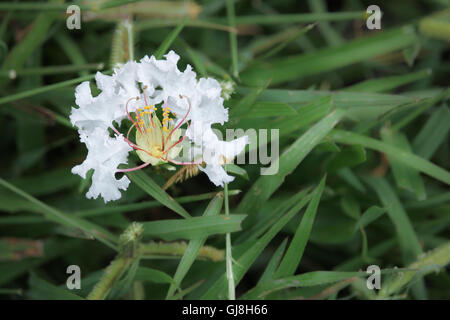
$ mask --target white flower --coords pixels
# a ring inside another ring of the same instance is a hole
[[[179,56],[171,50],[163,59],[157,60],[154,56],[150,57],[145,56],[140,62],[129,62],[116,69],[111,76],[97,73],[95,78],[97,86],[102,92],[93,98],[90,88],[89,82],[84,82],[77,87],[75,93],[77,108],[72,108],[70,119],[73,125],[78,127],[81,142],[86,144],[88,151],[87,159],[80,165],[73,168],[73,172],[85,178],[87,171],[93,168],[92,186],[87,194],[87,198],[96,198],[100,195],[107,201],[119,199],[121,195],[119,190],[126,190],[130,183],[126,175],[117,181],[115,173],[130,171],[150,165],[156,165],[169,162],[176,164],[197,164],[202,171],[206,173],[212,182],[218,186],[232,181],[233,177],[228,175],[222,166],[226,161],[230,161],[243,150],[249,139],[244,137],[228,142],[219,140],[210,127],[214,124],[224,124],[228,119],[228,110],[223,107],[222,88],[217,80],[210,78],[202,78],[198,80],[190,65],[182,72],[177,67]],[[132,169],[118,169],[119,164],[127,164],[128,153],[134,149],[144,164]],[[188,154],[196,150],[195,157],[186,162],[177,158],[181,150],[181,143],[190,145],[191,149]],[[125,137],[114,127],[127,117],[132,124]],[[132,142],[129,136],[132,129],[136,130],[136,141]],[[180,134],[184,130],[181,126],[186,126],[185,135]]]

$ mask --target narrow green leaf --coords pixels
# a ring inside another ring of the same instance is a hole
[[[388,182],[384,178],[366,177],[365,181],[374,189],[383,205],[384,205],[391,220],[395,227],[400,247],[402,251],[403,259],[405,263],[409,263],[414,260],[422,253],[422,249],[415,231],[409,218],[395,192]]]
[[[240,176],[247,180],[249,180],[248,174],[247,174],[246,170],[239,166],[232,163],[228,164],[226,164],[226,171],[229,173]]]
[[[362,163],[366,161],[366,152],[364,148],[360,145],[353,145],[342,148],[340,152],[336,153],[336,155],[332,156],[326,166],[328,172],[335,172],[343,168],[347,167],[347,168],[355,166]]]
[[[270,81],[268,81],[260,87],[254,89],[245,96],[237,103],[233,105],[230,109],[230,119],[232,120],[237,118],[238,117],[246,114],[258,98],[263,92],[267,87],[269,85]]]
[[[201,237],[190,241],[173,277],[174,283],[170,287],[167,294],[166,299],[167,299],[173,295],[177,287],[179,287],[183,279],[187,273],[194,262],[197,256],[200,249],[204,244],[207,238],[205,237]],[[217,194],[210,202],[203,215],[204,217],[209,216],[215,216],[219,214],[221,210],[223,203],[223,194]]]
[[[0,178],[0,185],[22,197],[37,207],[37,210],[48,219],[57,223],[70,227],[78,228],[110,247],[116,249],[115,243],[117,243],[117,237],[105,229],[81,218],[69,215],[62,212],[49,206],[28,194],[6,181]]]
[[[399,291],[406,285],[414,280],[415,277],[422,277],[430,273],[438,271],[446,266],[450,263],[450,242],[446,242],[446,243],[423,255],[419,256],[416,261],[407,267],[412,271],[401,272],[393,278],[387,283],[383,285],[379,293],[379,298],[386,298]]]
[[[141,170],[137,171],[127,173],[127,176],[143,190],[170,209],[179,214],[183,217],[186,218],[190,217],[189,213],[182,207],[155,182],[146,174]]]
[[[288,104],[284,103],[271,102],[259,101],[254,103],[250,109],[246,113],[241,116],[247,118],[271,117],[288,116],[293,116],[297,115],[296,110]]]
[[[386,209],[375,206],[372,206],[369,208],[363,213],[355,226],[355,233],[358,228],[363,228],[367,226],[374,221],[380,217],[385,213],[386,213]]]
[[[6,96],[0,98],[0,105],[1,105],[21,99],[52,91],[56,89],[74,85],[82,82],[94,79],[96,75],[89,75],[73,79],[52,84],[40,87],[27,90],[14,94]]]
[[[271,175],[262,175],[253,185],[241,202],[237,210],[239,212],[252,212],[256,209],[261,207],[279,187],[283,182],[286,176],[291,173],[314,148],[318,144],[322,141],[322,140],[339,121],[345,112],[341,110],[336,110],[317,123],[296,140],[288,149],[283,152],[279,158],[275,161],[279,168],[278,173]],[[330,99],[328,103],[332,103]]]
[[[13,70],[22,68],[29,57],[33,52],[41,43],[47,35],[49,29],[57,17],[55,13],[46,12],[48,13],[40,13],[33,22],[30,30],[26,35],[10,52],[3,63],[0,70]],[[9,78],[0,78],[0,87],[2,87],[11,80]]]
[[[181,21],[175,29],[171,31],[169,35],[163,41],[155,52],[154,55],[156,59],[161,59],[170,47],[184,27],[186,22],[187,22],[188,18],[185,18],[185,19]]]
[[[353,85],[346,88],[342,91],[363,92],[388,92],[401,86],[412,83],[417,81],[422,80],[430,76],[432,72],[430,68],[425,70],[419,71],[402,75],[386,77],[366,80]]]
[[[422,200],[426,199],[426,194],[424,184],[418,171],[406,165],[392,156],[388,155],[389,162],[396,182],[397,186],[415,193],[418,200]],[[390,129],[391,128],[383,127],[380,133],[383,141],[389,144],[407,152],[412,152],[408,139],[402,132],[395,132]]]
[[[237,286],[256,259],[268,244],[281,230],[292,218],[296,214],[304,207],[309,200],[309,197],[303,197],[300,201],[291,208],[285,215],[278,219],[266,233],[260,238],[256,240],[251,239],[248,246],[244,242],[243,246],[248,248],[245,252],[241,254],[233,266],[233,270],[235,281],[235,285]],[[222,275],[222,276],[209,286],[207,292],[202,297],[202,299],[222,299],[226,297],[227,280],[225,270]]]
[[[256,63],[241,73],[241,78],[244,83],[254,86],[259,85],[271,78],[272,80],[272,85],[283,83],[318,73],[330,71],[352,64],[372,58],[386,53],[402,49],[411,45],[417,40],[414,30],[411,26],[406,26],[400,29],[394,29],[363,38],[357,39],[339,46],[327,48],[314,53],[276,59],[269,63]]]
[[[283,256],[287,243],[288,238],[285,238],[280,245],[276,250],[272,256],[263,273],[258,283],[259,284],[269,281],[275,278],[274,276],[276,271]]]
[[[275,274],[275,278],[281,278],[293,275],[295,272],[302,257],[309,238],[322,193],[325,185],[326,176],[324,176],[317,187],[314,191],[311,199],[293,238],[281,263]]]
[[[229,34],[230,48],[232,64],[232,70],[233,76],[237,78],[239,77],[238,62],[238,47],[237,36],[236,32],[230,32]],[[234,1],[232,0],[226,0],[226,5],[228,25],[232,28],[235,28],[236,24],[235,19]]]
[[[450,109],[446,106],[441,106],[440,108],[431,114],[431,115],[425,124],[419,132],[415,137],[412,144],[413,149],[417,155],[422,157],[425,159],[430,159],[439,147],[445,140],[448,136],[448,132],[450,131]]]
[[[172,278],[166,273],[159,270],[154,269],[147,267],[140,266],[137,270],[135,277],[135,280],[138,281],[150,282],[164,284],[174,284],[174,282]]]
[[[430,162],[411,153],[372,138],[352,132],[340,130],[332,130],[329,135],[334,141],[347,144],[360,144],[367,148],[373,149],[385,153],[391,157],[408,166],[432,177],[447,184],[450,184],[450,173],[444,169],[437,166]]]
[[[33,273],[31,273],[28,281],[29,289],[27,292],[27,296],[32,299],[40,300],[44,299],[45,300],[84,300],[83,298],[77,295],[66,288],[61,288],[46,281],[38,277]]]
[[[158,220],[159,221],[143,222],[144,228],[143,237],[148,236],[161,238],[166,240],[185,239],[196,239],[216,234],[220,234],[242,230],[240,225],[243,219],[245,219],[246,215],[233,214],[228,218],[224,216],[209,216],[195,217],[184,219]]]
[[[287,288],[306,287],[327,284],[336,282],[356,277],[364,277],[368,275],[364,272],[350,272],[328,271],[315,271],[293,276],[287,277],[280,279],[275,279],[271,281],[262,283],[258,285],[244,294],[240,299],[262,299],[270,293]]]

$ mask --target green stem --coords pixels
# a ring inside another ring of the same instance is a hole
[[[99,281],[88,295],[87,299],[92,300],[102,300],[106,298],[114,285],[134,262],[136,259],[139,260],[140,253],[139,255],[140,240],[143,230],[143,225],[134,221],[121,235],[119,241],[119,252],[115,258],[106,269]]]
[[[232,70],[233,76],[237,78],[239,77],[238,66],[238,53],[237,40],[237,36],[236,32],[230,32],[229,35],[230,46],[232,62]],[[228,24],[231,28],[235,28],[236,24],[235,20],[236,20],[234,8],[234,0],[227,0],[226,3],[228,20]]]
[[[231,237],[230,233],[226,233],[226,271],[228,283],[228,294],[229,300],[235,300],[235,284],[233,272],[232,259],[232,254]],[[227,216],[229,216],[229,211],[228,190],[228,186],[226,182],[224,185],[225,214]]]
[[[0,11],[12,10],[23,11],[64,11],[71,5],[75,5],[79,6],[81,10],[97,11],[98,10],[116,7],[131,3],[143,1],[144,0],[112,0],[97,4],[95,2],[91,4],[81,4],[78,2],[58,3],[44,2],[12,2],[0,3]]]
[[[149,257],[154,258],[161,256],[183,256],[188,246],[186,242],[172,242],[168,243],[160,242],[156,242],[152,241],[151,243],[141,244],[139,251],[142,255],[142,258],[145,259]],[[200,249],[197,256],[200,259],[204,258],[209,259],[213,261],[222,261],[224,255],[223,251],[213,247],[207,245],[203,245]]]
[[[129,59],[131,61],[135,60],[134,59],[134,44],[133,29],[133,25],[130,23],[132,23],[130,20],[129,24],[126,25],[128,35]]]
[[[96,75],[90,75],[86,76],[80,77],[70,80],[64,81],[49,85],[25,91],[15,94],[0,98],[0,105],[4,104],[21,99],[36,95],[54,90],[73,85],[77,84],[81,82],[94,79]]]
[[[104,300],[111,289],[114,283],[119,279],[121,275],[126,269],[130,264],[131,258],[119,257],[114,260],[111,263],[107,268],[105,272],[100,280],[89,294],[87,299],[92,300]]]
[[[38,75],[48,75],[68,73],[77,72],[85,70],[102,70],[105,64],[102,63],[89,63],[91,64],[77,65],[71,65],[51,66],[32,68],[21,69],[15,70],[16,69],[4,70],[0,70],[0,77],[5,77],[14,78],[19,76]]]

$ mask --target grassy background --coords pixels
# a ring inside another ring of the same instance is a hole
[[[424,299],[449,298],[450,279],[446,267],[450,260],[449,147],[450,112],[448,107],[450,16],[448,0],[376,1],[383,11],[382,30],[367,30],[364,10],[375,1],[271,0],[263,1],[119,1],[79,1],[83,18],[80,30],[67,30],[64,1],[33,2],[13,1],[0,3],[0,155],[0,296],[7,299],[165,299],[227,299],[227,284],[224,255],[225,233],[231,232],[237,297],[244,299]],[[129,174],[132,183],[120,200],[105,205],[101,199],[87,200],[84,195],[91,184],[70,173],[70,169],[83,160],[87,152],[67,118],[74,103],[74,87],[82,81],[93,79],[96,70],[110,72],[113,64],[130,58],[129,43],[133,41],[134,59],[153,54],[161,56],[171,48],[181,55],[180,70],[190,63],[199,75],[234,82],[234,92],[225,104],[230,110],[229,128],[280,129],[279,171],[276,175],[260,176],[260,165],[244,165],[234,171],[237,179],[228,186],[231,216],[224,220],[224,193],[212,185],[203,173],[165,191],[161,188],[174,172],[157,167]],[[382,269],[381,291],[367,290],[365,269],[374,263]],[[82,280],[80,290],[66,289],[67,266],[80,265]],[[126,16],[134,19],[132,39],[121,23]]]

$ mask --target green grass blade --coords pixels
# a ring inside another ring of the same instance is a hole
[[[164,40],[155,52],[154,55],[156,59],[161,59],[170,47],[184,27],[188,19],[189,18],[185,18],[185,19],[181,21],[175,29],[171,31],[167,38]]]
[[[359,92],[366,92],[370,93],[387,92],[391,91],[401,86],[415,82],[421,80],[428,78],[432,74],[431,69],[427,69],[425,70],[419,71],[402,75],[385,77],[376,79],[370,79],[345,88],[344,91]]]
[[[362,19],[364,16],[364,12],[358,11],[352,12],[335,12],[313,13],[289,14],[265,15],[254,15],[240,16],[236,17],[236,25],[250,25],[254,24],[259,25],[273,25],[280,24],[303,23],[311,23],[325,21],[345,21],[357,19]],[[217,18],[213,21],[223,22],[225,20]]]
[[[268,117],[291,116],[296,116],[297,114],[296,110],[288,104],[284,103],[271,102],[259,101],[254,103],[251,107],[246,113],[241,116],[244,118],[253,118]]]
[[[383,285],[379,293],[379,298],[386,298],[396,293],[409,283],[413,281],[415,277],[422,277],[430,273],[438,271],[446,266],[450,263],[450,242],[446,242],[446,243],[435,249],[421,256],[413,263],[408,266],[408,269],[413,269],[410,271],[402,272],[394,277],[387,283]]]
[[[291,173],[312,150],[318,144],[322,141],[322,140],[339,121],[345,113],[341,110],[336,110],[317,123],[296,140],[287,150],[282,153],[277,161],[279,165],[279,170],[277,174],[273,175],[265,175],[260,177],[253,185],[241,202],[237,210],[239,212],[251,212],[262,205],[280,186],[283,182],[286,176]],[[331,100],[328,99],[326,103],[331,104]]]
[[[19,44],[16,45],[9,53],[9,54],[3,62],[0,70],[5,71],[13,69],[13,70],[22,68],[29,57],[33,52],[37,48],[47,35],[49,29],[57,17],[56,13],[40,13],[34,21],[30,30]],[[0,87],[2,87],[10,81],[10,78],[0,78]]]
[[[237,78],[239,77],[238,62],[238,49],[237,36],[236,32],[230,32],[229,34],[230,48],[232,64],[232,72],[234,77]],[[226,4],[227,14],[228,25],[232,28],[235,28],[236,24],[235,19],[236,21],[234,6],[234,0],[226,0]]]
[[[286,277],[281,279],[277,279],[267,282],[258,285],[252,289],[246,292],[240,299],[262,299],[269,294],[276,291],[288,288],[305,287],[328,284],[356,277],[364,277],[368,274],[364,272],[351,272],[329,271],[315,271],[294,276]]]
[[[322,35],[330,46],[335,46],[340,45],[345,42],[341,35],[330,25],[328,21],[323,21],[318,23],[318,27]],[[322,14],[327,12],[326,2],[322,0],[308,0],[308,5],[313,13]]]
[[[414,139],[412,145],[413,149],[417,155],[425,159],[430,159],[439,147],[446,139],[450,130],[450,109],[446,106],[441,106],[437,111],[433,113]]]
[[[190,241],[173,277],[174,283],[170,286],[167,294],[166,299],[169,299],[174,293],[177,287],[179,287],[183,279],[187,273],[194,262],[201,248],[204,244],[207,238],[203,237],[196,239]],[[223,194],[217,194],[210,202],[203,215],[204,216],[215,216],[219,214],[221,210],[223,203]]]
[[[127,176],[143,190],[170,209],[179,214],[183,217],[186,218],[190,217],[189,213],[180,205],[146,174],[141,170],[137,171],[127,173]]]
[[[242,244],[248,248],[244,253],[240,255],[233,267],[235,281],[235,285],[237,286],[256,259],[268,244],[281,230],[306,204],[310,199],[307,197],[303,197],[300,201],[291,208],[284,216],[277,220],[267,232],[260,238],[256,240],[249,240],[250,245]],[[223,275],[210,286],[209,286],[207,291],[202,297],[202,299],[223,299],[226,297],[227,279],[224,269]]]
[[[165,240],[186,239],[196,239],[216,234],[221,234],[231,232],[235,232],[241,230],[241,222],[247,216],[235,214],[227,218],[223,216],[209,216],[195,217],[184,219],[161,220],[143,223],[144,227],[143,237],[157,237]]]
[[[272,79],[272,85],[283,83],[308,76],[329,71],[362,61],[384,54],[405,48],[415,43],[417,40],[414,30],[411,26],[407,26],[400,29],[394,29],[363,38],[354,40],[340,46],[323,49],[318,52],[274,60],[268,63],[258,63],[241,72],[241,78],[244,83],[252,86],[259,85],[268,79]]]
[[[66,288],[61,288],[46,281],[40,278],[35,274],[31,273],[28,280],[29,291],[27,293],[27,297],[34,300],[34,299],[39,300],[43,299],[48,300],[84,300],[83,298],[75,294]]]
[[[0,185],[22,197],[34,205],[40,213],[50,220],[68,227],[80,229],[111,248],[116,249],[117,237],[101,227],[94,224],[81,218],[71,216],[47,205],[39,200],[24,192],[8,182],[0,178]]]
[[[10,95],[0,98],[0,105],[26,98],[40,94],[45,93],[61,88],[74,85],[79,83],[85,81],[91,80],[95,78],[95,75],[90,75],[77,78],[48,85],[32,89],[23,91],[19,93]]]
[[[280,265],[275,274],[275,278],[283,278],[294,274],[300,262],[310,235],[313,224],[320,200],[325,184],[326,176],[324,176],[317,187],[314,191],[311,199],[299,225],[283,259],[280,264]]]
[[[276,250],[272,256],[263,273],[258,282],[258,284],[264,283],[269,281],[275,278],[274,276],[276,271],[283,256],[283,254],[287,245],[287,238],[285,238],[278,248]]]
[[[426,194],[424,184],[418,170],[413,169],[389,155],[388,156],[389,161],[397,186],[415,193],[418,200],[422,200],[426,199]],[[381,137],[384,142],[407,152],[412,152],[408,139],[402,132],[394,132],[389,128],[385,127],[381,129]]]
[[[422,250],[416,233],[409,218],[396,194],[394,190],[384,178],[366,177],[365,180],[375,191],[381,202],[385,207],[390,218],[395,227],[396,232],[405,264],[415,260],[422,252]]]
[[[437,166],[430,162],[411,153],[372,138],[352,132],[340,130],[333,130],[329,135],[334,141],[346,144],[360,144],[367,148],[373,149],[385,153],[389,156],[410,167],[428,175],[447,184],[450,184],[450,173],[444,169]]]

